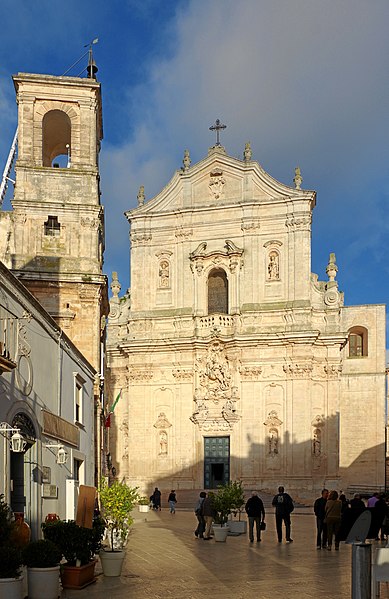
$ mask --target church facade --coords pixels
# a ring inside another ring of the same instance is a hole
[[[163,489],[211,489],[228,480],[241,480],[245,488],[273,489],[283,483],[290,490],[312,492],[324,486],[344,489],[353,484],[378,487],[384,484],[385,442],[385,307],[381,305],[345,306],[343,293],[338,289],[336,256],[330,253],[324,282],[311,272],[311,225],[316,193],[301,189],[301,174],[297,168],[292,188],[272,179],[252,157],[251,144],[246,144],[242,160],[229,156],[221,145],[217,143],[199,163],[193,165],[186,150],[182,167],[158,195],[146,202],[143,186],[138,192],[138,206],[125,214],[131,226],[131,289],[120,296],[121,287],[117,274],[113,273],[107,346],[108,377],[113,398],[120,394],[110,429],[110,449],[118,476],[148,492],[156,485]]]

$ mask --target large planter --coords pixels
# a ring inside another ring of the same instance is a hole
[[[100,558],[104,575],[108,577],[116,577],[121,575],[122,568],[125,556],[125,550],[117,551],[106,551],[102,550],[98,553]]]
[[[23,586],[23,577],[17,578],[6,578],[0,579],[0,599],[23,599],[23,592],[22,594]]]
[[[149,512],[150,508],[150,506],[148,505],[138,505],[139,512],[143,512],[144,513]]]
[[[70,589],[82,589],[95,582],[95,568],[96,560],[94,560],[83,566],[71,566],[65,564],[61,566],[61,580],[63,588]]]
[[[228,523],[230,533],[235,534],[246,534],[247,530],[247,521],[243,520],[240,521],[236,520],[230,520]]]
[[[225,542],[229,531],[229,528],[226,526],[221,527],[219,526],[215,526],[213,527],[214,531],[214,540],[217,542]]]
[[[60,566],[54,566],[56,567],[44,568],[27,568],[28,586],[28,599],[58,599],[59,595],[59,576]]]

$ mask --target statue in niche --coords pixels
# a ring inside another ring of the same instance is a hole
[[[312,447],[312,452],[313,456],[318,457],[321,455],[321,431],[319,428],[315,428],[313,432]]]
[[[279,450],[278,449],[278,445],[279,439],[278,430],[274,428],[273,428],[269,430],[268,443],[269,450],[269,454],[274,456],[278,454]]]
[[[168,453],[168,441],[167,432],[165,431],[161,431],[159,437],[159,444],[160,448],[159,451],[159,455],[167,455]]]
[[[159,286],[162,288],[168,288],[170,285],[170,274],[169,263],[167,260],[163,260],[160,262],[159,269]]]
[[[273,251],[269,253],[268,274],[268,279],[271,280],[278,280],[279,278],[279,256],[277,252]]]

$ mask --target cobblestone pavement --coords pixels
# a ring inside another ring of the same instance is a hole
[[[179,511],[174,515],[170,515],[167,510],[158,513],[138,514],[128,543],[126,560],[121,578],[106,578],[102,575],[100,565],[96,570],[98,581],[81,591],[67,590],[62,591],[61,599],[120,599],[124,598],[139,599],[202,599],[206,598],[243,599],[311,599],[323,596],[335,596],[339,599],[351,599],[351,546],[342,543],[339,551],[315,550],[315,520],[309,508],[292,513],[292,530],[293,544],[277,543],[273,513],[267,512],[267,529],[262,536],[262,542],[250,544],[246,536],[228,536],[226,543],[217,543],[213,540],[207,542],[195,538],[193,532],[196,522],[194,514],[187,511]],[[386,582],[382,587],[381,598],[389,598]]]

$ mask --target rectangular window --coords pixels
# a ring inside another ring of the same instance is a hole
[[[81,483],[84,481],[82,479],[83,461],[78,459],[74,459],[73,468],[73,479]]]
[[[363,336],[360,334],[351,333],[349,337],[349,342],[350,346],[349,351],[349,356],[352,357],[359,357],[363,356]]]
[[[83,407],[84,385],[84,381],[79,375],[75,375],[74,396],[74,419],[76,423],[83,424]]]

